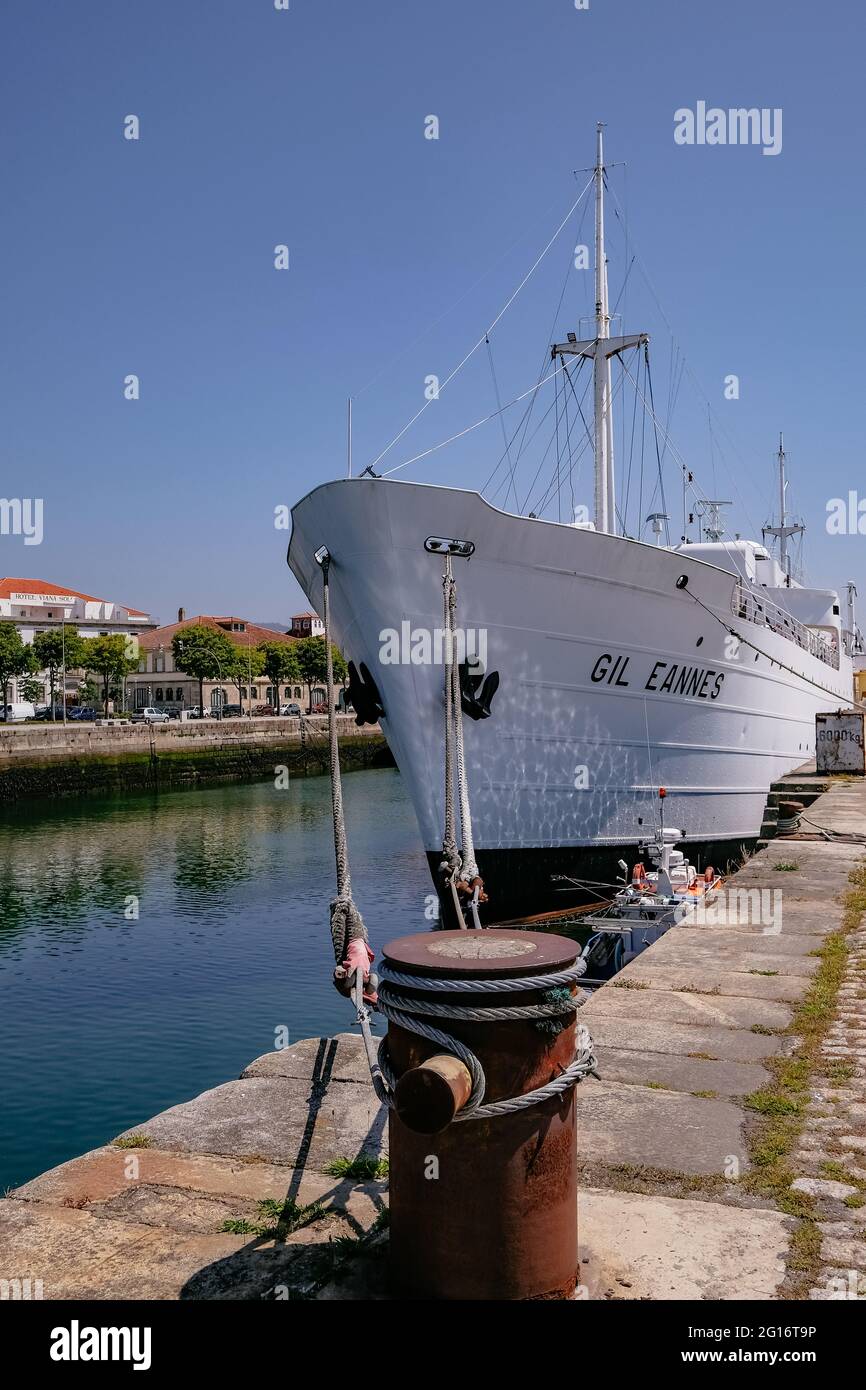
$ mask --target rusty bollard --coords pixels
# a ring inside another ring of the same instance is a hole
[[[460,1121],[456,1118],[469,1098],[472,1080],[465,1066],[444,1048],[390,1020],[387,1046],[397,1085],[390,1121],[390,1274],[393,1291],[401,1297],[459,1300],[507,1300],[568,1297],[574,1291],[578,1270],[575,1103],[574,1088],[511,1114]],[[384,947],[385,972],[468,981],[551,975],[574,966],[580,947],[565,938],[535,932],[496,930],[435,932],[401,938]],[[525,1094],[559,1077],[575,1058],[575,1012],[566,1012],[553,1019],[470,1021],[423,1016],[425,1022],[464,1042],[482,1064],[486,1080],[484,1104]],[[411,1000],[482,1007],[536,1004],[545,1000],[546,989],[499,992],[427,992],[402,984],[388,987],[388,1001],[411,1010]]]

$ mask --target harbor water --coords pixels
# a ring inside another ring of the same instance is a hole
[[[279,788],[271,781],[168,793],[21,805],[5,810],[0,826],[0,1191],[114,1137],[119,1132],[238,1074],[251,1059],[287,1041],[351,1028],[352,1008],[333,988],[328,912],[334,881],[329,778],[314,776]],[[368,770],[343,778],[354,892],[374,946],[412,931],[429,929],[432,887],[415,820],[396,770]]]

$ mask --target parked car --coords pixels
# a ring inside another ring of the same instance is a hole
[[[243,712],[242,708],[240,704],[225,704],[222,709],[222,718],[236,718],[241,716]]]
[[[261,716],[272,715],[274,714],[274,707],[270,704],[261,704],[256,706],[254,713]]]
[[[7,703],[3,708],[3,720],[9,722],[17,722],[29,719],[35,718],[36,712],[33,702],[15,702],[13,703]]]
[[[134,712],[131,717],[133,723],[146,723],[151,724],[169,722],[169,716],[165,711],[152,707],[145,707]]]
[[[282,705],[280,711],[281,715],[289,717],[297,717],[301,715],[301,709],[299,704],[293,702]]]
[[[35,714],[34,718],[38,721],[44,722],[63,721],[63,708],[60,706],[55,706],[52,713],[51,706],[45,706],[38,709]]]
[[[70,710],[68,715],[69,719],[79,722],[86,722],[93,721],[101,717],[101,712],[95,708],[87,707],[75,707]]]

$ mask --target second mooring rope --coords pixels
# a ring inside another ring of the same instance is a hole
[[[461,927],[466,925],[460,894],[465,893],[474,926],[480,928],[478,904],[485,899],[475,855],[471,810],[466,772],[459,663],[456,659],[457,613],[457,589],[453,574],[452,558],[449,552],[445,557],[443,578],[445,661],[444,698],[445,724],[445,782],[443,859],[440,870],[451,892],[457,925]],[[461,847],[457,845],[454,796],[455,780],[460,811]]]

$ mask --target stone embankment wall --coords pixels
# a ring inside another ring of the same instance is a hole
[[[285,764],[292,775],[314,775],[328,770],[327,719],[323,718],[275,718],[206,720],[156,725],[68,725],[22,724],[0,729],[0,804],[22,798],[183,786],[272,774],[275,764]],[[392,763],[387,745],[379,728],[357,727],[352,716],[340,715],[338,721],[342,765],[347,769]]]

